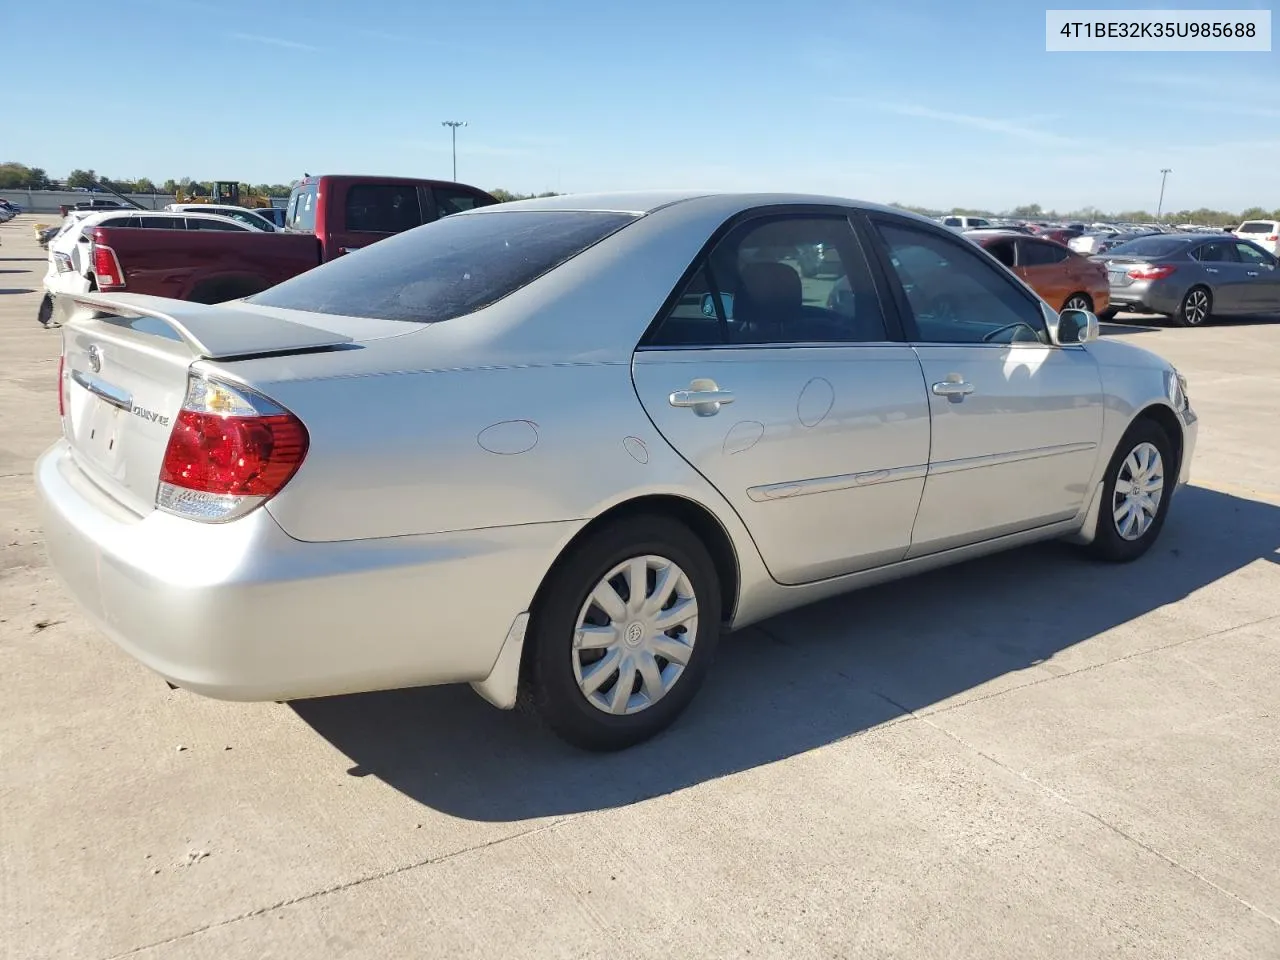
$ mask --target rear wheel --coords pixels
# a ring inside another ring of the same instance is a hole
[[[1212,308],[1212,294],[1208,289],[1202,286],[1197,286],[1192,288],[1186,293],[1172,319],[1180,326],[1191,327],[1200,326],[1211,316]]]
[[[720,628],[721,606],[719,582],[712,559],[699,539],[682,524],[661,515],[623,519],[588,536],[551,575],[533,612],[528,680],[533,705],[554,732],[569,742],[589,750],[618,750],[646,740],[668,726],[685,708],[699,688],[713,658]]]
[[[1113,562],[1127,562],[1138,558],[1148,550],[1161,531],[1176,481],[1176,469],[1170,439],[1155,421],[1143,418],[1135,422],[1125,434],[1108,464],[1097,523],[1091,550],[1096,557]]]
[[[1072,309],[1092,312],[1093,308],[1093,304],[1092,300],[1087,294],[1078,292],[1068,297],[1062,308],[1064,310]]]

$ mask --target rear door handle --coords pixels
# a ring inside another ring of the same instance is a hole
[[[668,402],[674,408],[691,408],[698,416],[711,416],[719,412],[722,406],[734,402],[735,397],[732,391],[720,389],[714,380],[700,378],[692,381],[688,389],[674,391],[669,395]]]
[[[1206,273],[1216,274],[1220,271],[1216,268],[1210,268],[1206,267],[1205,270]]]
[[[967,396],[974,392],[974,386],[969,382],[958,379],[949,379],[944,381],[934,383],[931,388],[933,393],[938,396],[945,397],[951,402],[961,402]]]
[[[1258,271],[1247,271],[1247,276],[1254,277],[1255,277],[1259,275]]]

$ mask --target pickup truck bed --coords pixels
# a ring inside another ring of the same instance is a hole
[[[218,303],[256,293],[314,267],[321,262],[320,240],[308,234],[138,229],[123,227],[100,227],[93,230],[91,256],[95,283],[99,291],[122,291],[207,303]],[[119,270],[112,270],[108,253],[112,254]]]

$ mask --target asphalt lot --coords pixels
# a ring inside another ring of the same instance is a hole
[[[13,958],[204,957],[572,957],[1251,958],[1280,957],[1280,388],[1280,319],[1181,331],[1148,325],[1105,328],[1167,355],[1185,372],[1202,424],[1192,486],[1178,495],[1162,539],[1144,560],[1126,567],[1093,565],[1062,544],[1040,545],[827,602],[744,631],[725,644],[709,684],[674,731],[624,755],[577,754],[518,716],[493,710],[465,687],[406,691],[289,704],[223,704],[171,689],[95,632],[64,597],[44,561],[31,481],[32,460],[57,435],[56,334],[34,323],[44,261],[27,216],[0,227],[0,920],[0,955]]]

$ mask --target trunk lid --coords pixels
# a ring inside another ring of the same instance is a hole
[[[278,355],[338,347],[353,342],[349,336],[254,312],[136,295],[89,294],[72,297],[71,315],[63,324],[64,434],[76,463],[93,482],[133,512],[143,516],[153,510],[162,464],[173,424],[185,400],[190,366],[200,359],[223,360],[255,356]]]
[[[1146,256],[1112,256],[1104,254],[1097,262],[1102,263],[1105,267],[1109,284],[1113,287],[1125,287],[1133,284],[1134,280],[1128,276],[1128,271],[1134,266],[1151,264],[1157,258]]]

